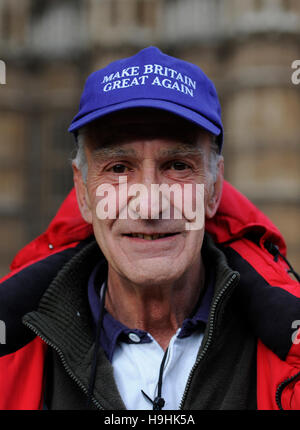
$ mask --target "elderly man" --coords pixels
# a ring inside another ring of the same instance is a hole
[[[212,83],[198,67],[166,55],[152,46],[132,57],[115,62],[91,75],[86,82],[78,113],[69,128],[76,138],[78,150],[73,166],[77,202],[82,218],[76,212],[74,199],[70,196],[64,214],[60,212],[46,234],[22,252],[32,253],[31,261],[24,262],[24,253],[14,265],[18,267],[1,285],[1,293],[9,309],[14,305],[23,324],[12,323],[10,330],[15,336],[0,360],[0,372],[14,360],[5,384],[7,397],[1,399],[2,408],[82,409],[86,407],[96,409],[275,409],[288,406],[296,409],[299,401],[292,393],[298,376],[299,354],[296,332],[292,338],[292,322],[300,318],[300,305],[294,294],[297,283],[287,274],[283,240],[273,225],[249,202],[226,183],[223,194],[223,131],[217,94]],[[13,395],[12,386],[22,371],[27,371],[24,386]],[[56,236],[47,252],[42,248],[53,232]],[[14,285],[7,295],[8,284]]]

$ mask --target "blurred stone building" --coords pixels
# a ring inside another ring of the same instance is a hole
[[[222,103],[225,141],[226,178],[264,211],[279,228],[287,240],[290,258],[296,269],[300,270],[300,87],[291,83],[292,61],[300,58],[300,2],[295,0],[6,0],[0,0],[0,59],[6,62],[6,84],[0,87],[0,275],[7,273],[10,261],[17,250],[44,230],[73,184],[70,163],[74,142],[67,132],[68,125],[77,110],[83,83],[89,73],[117,58],[128,56],[149,45],[156,45],[166,52],[198,64],[215,82]]]

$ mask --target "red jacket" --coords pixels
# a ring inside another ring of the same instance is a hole
[[[229,184],[225,182],[220,206],[215,218],[206,222],[206,229],[218,244],[222,245],[231,266],[240,272],[246,281],[246,288],[242,298],[246,304],[245,314],[249,319],[258,338],[257,359],[257,401],[258,409],[300,409],[300,347],[297,336],[297,315],[300,320],[299,282],[293,281],[287,271],[288,266],[276,251],[278,249],[282,255],[286,255],[286,246],[278,229],[248,200]],[[0,313],[0,320],[9,321],[7,332],[7,345],[0,345],[0,409],[41,409],[43,402],[44,362],[47,345],[38,337],[29,337],[22,327],[21,318],[24,314],[37,306],[41,293],[39,285],[43,284],[47,286],[59,269],[76,251],[81,242],[92,234],[92,228],[83,221],[78,208],[74,190],[72,190],[61,207],[45,233],[30,243],[17,254],[11,265],[11,272],[2,279],[0,286],[0,301],[5,317]],[[38,280],[34,284],[30,281],[34,278]]]

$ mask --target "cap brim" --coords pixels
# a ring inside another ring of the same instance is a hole
[[[70,132],[74,132],[89,123],[99,118],[114,112],[132,108],[145,107],[165,110],[181,117],[196,124],[215,135],[218,136],[222,133],[222,130],[204,117],[192,110],[186,108],[180,105],[163,100],[153,99],[135,99],[129,101],[123,102],[93,111],[86,115],[77,119],[75,118],[68,130]]]

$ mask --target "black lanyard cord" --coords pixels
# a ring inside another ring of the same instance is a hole
[[[168,347],[164,354],[160,367],[158,383],[158,390],[157,395],[153,401],[142,389],[141,391],[147,400],[151,402],[153,406],[153,410],[160,410],[164,407],[165,403],[165,400],[161,397],[162,393],[162,389],[163,375],[164,367],[166,360],[168,351]]]

